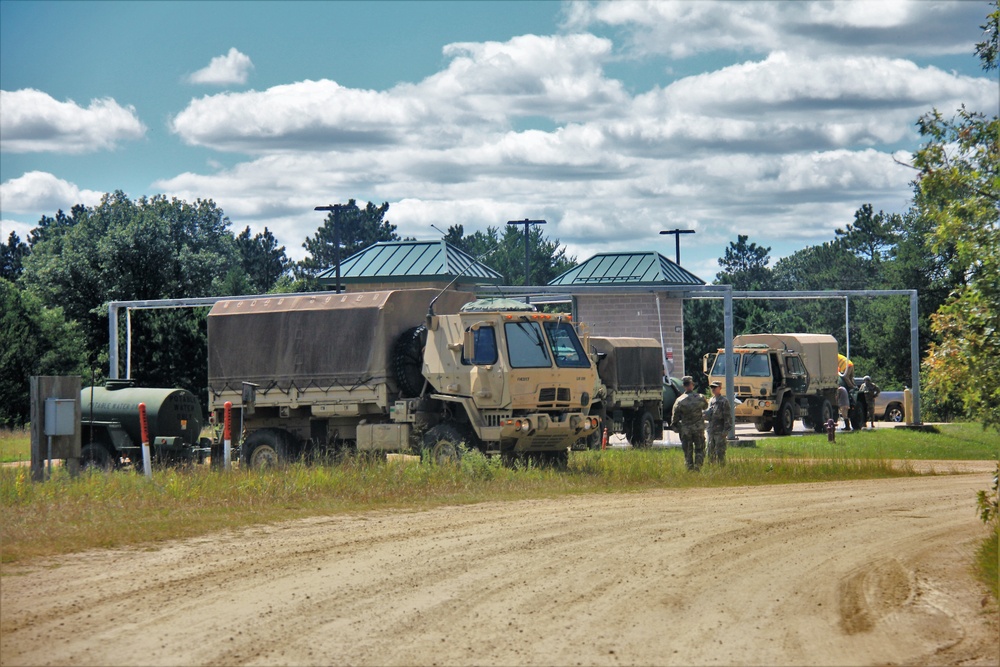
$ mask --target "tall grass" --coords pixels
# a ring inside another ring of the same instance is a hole
[[[0,428],[0,463],[6,463],[22,461],[29,461],[31,457],[30,446],[30,428],[26,427],[20,428]]]
[[[405,464],[354,458],[336,466],[295,464],[276,470],[225,472],[203,466],[155,471],[151,480],[131,472],[88,472],[74,479],[60,468],[47,483],[31,483],[27,468],[0,468],[0,560],[7,563],[45,555],[149,543],[282,520],[373,509],[410,508],[600,492],[614,492],[663,487],[727,486],[903,476],[913,472],[893,468],[890,461],[841,457],[809,462],[792,458],[762,460],[733,454],[725,467],[707,466],[698,474],[687,473],[679,450],[575,452],[566,470],[528,466],[508,468],[475,452],[467,454],[459,465]]]

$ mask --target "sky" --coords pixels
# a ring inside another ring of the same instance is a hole
[[[294,260],[304,257],[303,243],[324,221],[314,207],[353,200],[390,203],[387,217],[401,236],[429,240],[456,223],[469,233],[527,218],[547,220],[544,232],[581,261],[599,252],[657,250],[673,260],[675,240],[660,230],[694,229],[681,239],[681,265],[710,283],[727,246],[741,234],[770,249],[772,261],[832,238],[864,203],[891,214],[909,209],[915,172],[905,165],[921,143],[915,122],[934,107],[950,117],[961,105],[993,115],[1000,113],[1000,86],[995,73],[984,74],[973,51],[991,5],[972,1],[716,2],[712,1],[514,2],[54,2],[0,0],[0,232],[25,237],[40,217],[77,204],[95,205],[106,192],[121,190],[133,198],[161,194],[189,201],[211,199],[223,209],[235,231],[270,229]]]

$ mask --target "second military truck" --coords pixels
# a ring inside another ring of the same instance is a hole
[[[624,434],[631,445],[637,448],[649,447],[656,440],[662,437],[664,421],[664,384],[662,347],[655,339],[645,338],[609,337],[591,336],[590,341],[591,347],[596,353],[600,383],[595,393],[591,414],[600,417],[609,435],[617,433]],[[600,446],[600,433],[586,443],[592,449]]]
[[[839,385],[837,340],[831,335],[793,333],[789,334],[748,334],[734,337],[732,361],[721,348],[713,359],[707,354],[704,360],[704,368],[710,382],[719,381],[725,386],[728,365],[732,362],[736,399],[735,413],[737,421],[754,423],[758,431],[765,432],[773,429],[777,435],[791,434],[796,418],[819,433],[823,430],[828,419],[837,417],[837,389]],[[859,425],[861,418],[852,399],[851,421]]]
[[[569,316],[540,313],[526,303],[492,300],[475,301],[470,293],[416,289],[335,294],[329,293],[220,301],[208,316],[210,409],[219,415],[227,400],[240,409],[248,386],[255,387],[241,417],[245,434],[241,457],[252,467],[289,461],[307,454],[333,452],[348,448],[361,451],[422,452],[437,460],[459,457],[460,445],[506,456],[530,455],[555,462],[565,461],[569,446],[597,431],[601,420],[589,414],[597,374]]]

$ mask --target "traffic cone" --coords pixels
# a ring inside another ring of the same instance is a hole
[[[602,444],[601,448],[602,450],[606,450],[608,443],[608,431],[606,426],[603,431]]]

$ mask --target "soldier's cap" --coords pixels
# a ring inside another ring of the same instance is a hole
[[[719,381],[715,381],[710,384],[710,387],[715,388],[721,388],[723,384]]]
[[[683,376],[682,379],[682,384],[692,384],[693,386],[693,377],[691,376]]]
[[[869,382],[870,380],[871,382],[871,377],[866,375],[865,377],[864,375],[863,381]]]

